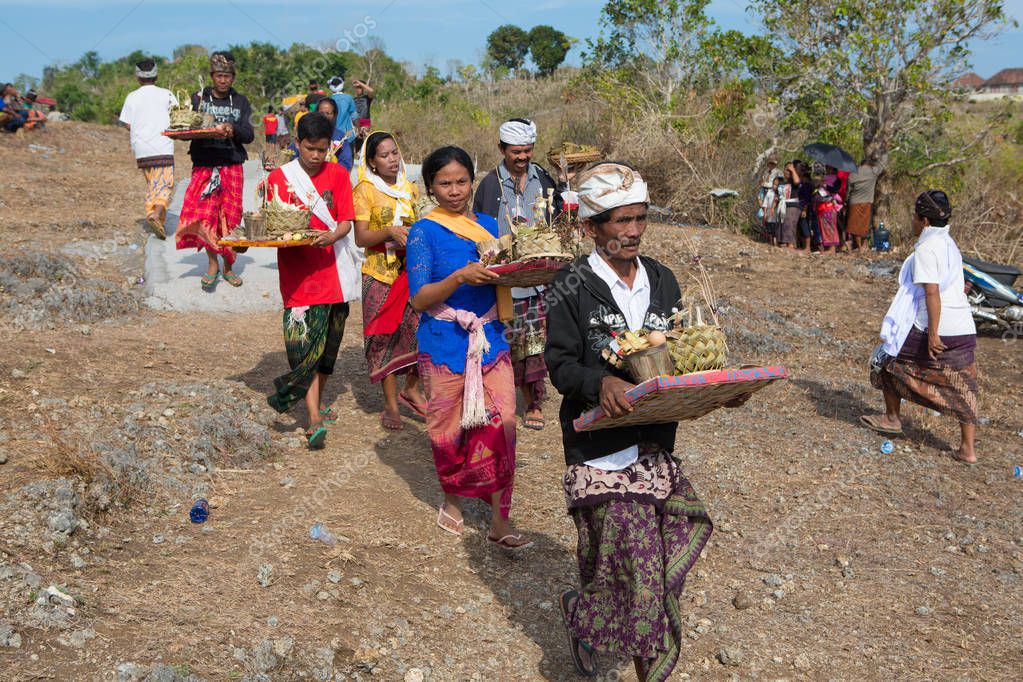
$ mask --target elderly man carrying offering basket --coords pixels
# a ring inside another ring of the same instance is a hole
[[[534,207],[552,194],[556,200],[542,211],[549,223],[561,212],[562,201],[553,179],[542,167],[531,161],[538,131],[534,122],[524,119],[512,119],[501,125],[499,147],[504,160],[481,181],[474,198],[473,210],[497,219],[501,235],[510,234],[512,226],[532,225],[536,214]],[[525,403],[524,425],[529,429],[542,430],[545,424],[542,412],[547,372],[543,359],[546,337],[545,312],[542,294],[543,287],[513,287],[512,292],[515,318],[509,326],[511,353],[516,386],[521,390]]]
[[[574,664],[583,675],[596,675],[595,650],[632,655],[639,680],[667,680],[678,658],[682,632],[679,602],[685,576],[700,554],[713,529],[708,514],[673,456],[677,423],[624,426],[593,432],[575,432],[572,420],[597,403],[613,418],[633,411],[625,393],[633,384],[606,359],[605,349],[617,349],[619,337],[643,329],[661,333],[670,330],[681,291],[672,270],[639,252],[646,225],[648,202],[647,186],[637,171],[620,163],[600,163],[577,176],[580,203],[579,216],[597,248],[559,272],[548,294],[548,343],[545,357],[553,385],[564,396],[560,416],[567,469],[563,479],[568,509],[578,529],[577,557],[582,588],[562,593],[560,603]]]

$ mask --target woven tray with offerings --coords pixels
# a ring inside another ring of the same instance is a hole
[[[553,190],[549,190],[547,197],[539,197],[533,207],[533,219],[531,224],[521,217],[517,220],[509,218],[510,233],[497,239],[479,243],[480,262],[501,277],[493,283],[499,286],[528,287],[549,284],[557,272],[573,259],[577,248],[577,236],[568,217],[564,215],[552,221],[550,217],[550,208],[554,205]]]
[[[560,147],[550,149],[547,154],[548,161],[553,165],[564,170],[571,166],[577,166],[602,160],[603,156],[597,147],[589,145],[581,145],[570,142],[564,142]]]
[[[269,247],[282,248],[308,245],[313,243],[318,231],[309,227],[311,211],[281,200],[276,193],[272,191],[272,196],[264,203],[259,213],[245,213],[245,228],[244,237],[232,237],[220,240],[218,245],[238,247]]]

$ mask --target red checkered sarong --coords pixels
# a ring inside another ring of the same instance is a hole
[[[221,255],[229,265],[234,263],[236,256],[232,248],[216,246],[216,241],[233,232],[242,221],[242,196],[244,177],[242,164],[219,167],[220,186],[205,198],[201,197],[210,180],[214,169],[210,167],[193,167],[190,181],[185,194],[176,234],[176,245],[178,249],[194,248]]]

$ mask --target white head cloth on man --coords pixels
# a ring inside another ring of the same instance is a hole
[[[578,218],[585,219],[612,209],[638,203],[649,203],[648,186],[637,171],[618,163],[601,163],[584,171],[577,176],[579,203]]]
[[[145,70],[141,68],[137,63],[135,69],[135,73],[136,77],[145,79],[152,78],[156,78],[158,73],[158,66],[154,63],[151,69]]]
[[[339,76],[335,76],[326,82],[332,93],[337,94],[342,93],[344,89],[345,82],[343,78]]]
[[[510,120],[500,125],[499,132],[500,141],[505,144],[514,146],[527,145],[531,145],[536,142],[537,134],[537,128],[534,122],[526,120]]]

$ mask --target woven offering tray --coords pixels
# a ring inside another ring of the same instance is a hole
[[[547,156],[548,160],[552,165],[559,166],[563,156],[567,165],[573,165],[593,162],[601,160],[604,156],[598,151],[587,151],[562,154],[559,150],[550,150]]]
[[[491,266],[485,268],[501,276],[492,283],[497,286],[522,287],[531,287],[548,284],[553,280],[556,273],[571,261],[566,257],[544,257]]]
[[[314,238],[308,238],[306,239],[296,240],[264,239],[260,240],[238,239],[222,239],[217,242],[217,246],[236,247],[266,247],[283,248],[312,245]]]
[[[215,128],[208,128],[206,129],[172,130],[166,130],[161,134],[176,140],[185,140],[210,139],[222,136]]]
[[[626,392],[626,397],[634,408],[633,412],[618,418],[608,417],[600,406],[586,412],[572,422],[576,431],[580,432],[631,425],[666,423],[695,419],[703,416],[733,400],[756,392],[773,382],[787,378],[787,370],[782,366],[766,366],[704,371],[684,375],[656,377],[638,385]]]

